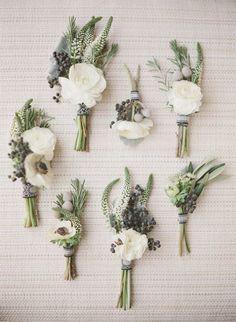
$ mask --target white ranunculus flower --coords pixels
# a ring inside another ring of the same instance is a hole
[[[123,230],[120,234],[116,235],[114,241],[112,242],[116,245],[115,250],[115,254],[124,260],[131,261],[135,259],[140,259],[144,253],[148,246],[148,239],[146,235],[145,234],[141,234],[136,231],[132,229],[128,229],[130,230]]]
[[[43,155],[47,161],[51,161],[53,158],[54,151],[56,142],[56,137],[55,135],[50,129],[46,128],[37,127],[33,127],[33,128],[26,131],[22,133],[23,140],[29,144],[29,147],[32,152],[41,155]]]
[[[170,90],[169,97],[169,101],[170,105],[173,105],[174,110],[177,114],[184,115],[188,115],[199,111],[201,104],[201,100],[203,96],[201,92],[201,88],[192,82],[184,80],[180,80],[182,81],[177,81],[173,82],[172,89]]]
[[[63,220],[59,222],[53,230],[50,235],[51,235],[51,240],[64,240],[68,239],[72,237],[76,234],[76,231],[75,226],[74,228],[69,220]]]
[[[151,129],[153,125],[153,121],[149,118],[145,118],[140,122],[124,121],[120,120],[113,124],[112,129],[114,131],[120,136],[129,139],[136,139],[143,138],[149,135],[150,129]]]
[[[49,187],[52,180],[53,175],[52,170],[50,166],[50,162],[45,159],[44,156],[33,153],[30,153],[25,159],[24,164],[26,176],[26,181],[34,186],[39,187],[44,187],[48,188]]]
[[[81,63],[70,66],[69,74],[69,78],[59,77],[59,81],[62,87],[61,94],[64,99],[75,105],[84,103],[88,109],[96,105],[96,102],[101,100],[102,94],[106,87],[106,81],[103,74],[102,70],[98,68],[91,64]]]

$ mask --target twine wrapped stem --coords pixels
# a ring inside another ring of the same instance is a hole
[[[75,122],[76,122],[77,127],[78,127],[76,139],[74,147],[75,151],[84,151],[88,152],[89,150],[89,123],[88,125],[89,110],[84,104],[80,104],[79,110],[78,110]]]
[[[22,196],[25,200],[25,207],[26,211],[25,222],[24,226],[27,228],[32,227],[36,227],[37,225],[37,219],[38,215],[37,210],[37,188],[30,184],[31,183],[27,183],[23,185],[23,192]]]
[[[64,248],[64,252],[65,262],[66,260],[65,266],[64,279],[67,280],[73,280],[76,276],[77,275],[76,272],[74,260],[75,247],[62,247]]]

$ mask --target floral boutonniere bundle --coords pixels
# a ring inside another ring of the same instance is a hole
[[[110,17],[103,31],[97,36],[95,36],[95,24],[103,18],[101,17],[92,17],[91,20],[80,29],[77,27],[75,17],[69,18],[69,24],[67,32],[62,37],[59,44],[51,57],[51,66],[49,72],[48,80],[50,87],[58,86],[59,91],[54,98],[56,102],[60,102],[60,97],[78,107],[76,122],[78,131],[74,147],[76,151],[88,151],[88,117],[90,110],[96,103],[102,99],[102,94],[106,87],[106,80],[104,76],[104,70],[113,57],[117,52],[118,48],[117,44],[108,45],[107,38],[114,18]]]
[[[76,249],[80,242],[81,238],[82,229],[81,224],[81,215],[86,202],[87,196],[87,191],[84,187],[84,181],[81,185],[80,180],[76,179],[71,182],[72,191],[66,191],[65,193],[57,195],[56,206],[52,209],[55,211],[56,217],[60,220],[56,226],[53,230],[51,234],[51,242],[63,247],[64,251],[64,256],[66,259],[66,265],[65,272],[64,276],[65,280],[70,280],[76,278],[76,271],[74,263],[74,256]]]
[[[125,65],[130,81],[131,89],[130,99],[125,100],[120,103],[122,104],[116,104],[117,117],[116,122],[112,121],[111,126],[112,130],[116,133],[123,139],[127,139],[133,142],[143,138],[149,135],[150,130],[153,126],[153,122],[150,118],[150,110],[144,106],[140,99],[138,88],[139,81],[140,77],[140,66],[138,66],[136,78],[132,75],[130,69]]]
[[[216,164],[214,159],[210,159],[203,162],[198,166],[195,169],[190,161],[189,166],[184,170],[184,171],[172,178],[170,186],[165,190],[171,202],[178,210],[178,219],[180,227],[179,244],[179,255],[182,256],[183,243],[185,244],[187,252],[190,253],[190,249],[187,237],[186,226],[189,214],[195,210],[197,203],[197,201],[202,192],[210,181],[221,175],[225,167],[224,163],[220,164]]]
[[[167,105],[177,114],[178,136],[178,141],[177,156],[182,158],[188,155],[188,124],[190,115],[200,111],[201,101],[203,96],[201,90],[201,79],[203,67],[203,57],[201,45],[197,42],[197,60],[194,67],[191,66],[190,56],[186,47],[178,45],[176,40],[170,41],[170,47],[174,53],[174,58],[169,59],[174,65],[174,69],[170,69],[165,73],[163,73],[160,66],[154,57],[152,61],[148,61],[147,65],[150,67],[152,72],[156,72],[155,76],[158,80],[159,88],[168,92],[168,100]]]
[[[13,121],[11,132],[11,140],[9,144],[12,151],[8,154],[12,162],[14,170],[11,176],[9,175],[13,182],[20,178],[23,185],[23,197],[25,200],[26,210],[25,227],[33,227],[37,226],[37,208],[36,201],[38,189],[44,187],[49,187],[53,176],[50,163],[53,157],[56,141],[56,137],[49,128],[50,124],[49,123],[52,118],[48,117],[44,110],[40,109],[39,110],[32,107],[32,99],[29,99],[21,109],[16,112]]]
[[[140,259],[143,255],[146,249],[155,250],[160,247],[160,242],[146,236],[152,231],[152,229],[156,223],[154,218],[150,216],[147,207],[147,203],[151,193],[153,184],[153,176],[150,175],[145,189],[142,189],[138,184],[133,190],[131,184],[131,180],[129,172],[127,168],[125,168],[125,180],[123,189],[119,199],[116,202],[112,208],[110,207],[109,200],[110,193],[113,187],[120,179],[117,179],[108,184],[104,191],[102,199],[102,210],[114,234],[113,240],[111,246],[111,252],[117,255],[121,260],[121,284],[117,307],[125,310],[131,308],[131,274],[132,262],[136,259]]]

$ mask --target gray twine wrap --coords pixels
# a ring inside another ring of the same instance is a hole
[[[86,105],[82,103],[83,104],[79,104],[79,108],[77,112],[77,113],[78,116],[87,115],[85,116],[89,115],[89,110],[86,106]]]
[[[187,223],[188,217],[188,215],[186,214],[179,214],[178,216],[178,220],[179,224],[183,224]]]
[[[64,251],[64,257],[72,257],[74,255],[75,251],[75,247],[63,247]]]
[[[130,96],[131,100],[139,100],[140,99],[139,92],[137,91],[131,91]]]
[[[23,185],[23,190],[22,197],[25,198],[32,198],[37,196],[37,188],[29,183],[27,183]]]
[[[178,125],[186,126],[187,128],[189,120],[189,116],[185,115],[183,115],[177,114],[176,119],[177,125]]]
[[[131,268],[131,261],[125,260],[122,259],[121,262],[121,270],[131,270],[132,266]]]

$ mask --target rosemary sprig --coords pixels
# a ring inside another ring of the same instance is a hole
[[[148,60],[147,62],[147,66],[148,66],[152,69],[148,70],[151,72],[155,72],[156,75],[152,76],[153,78],[157,78],[157,81],[159,85],[160,90],[167,91],[169,90],[171,86],[170,87],[169,74],[172,72],[169,70],[164,74],[162,71],[160,66],[157,61],[155,57],[153,57],[153,60]]]

